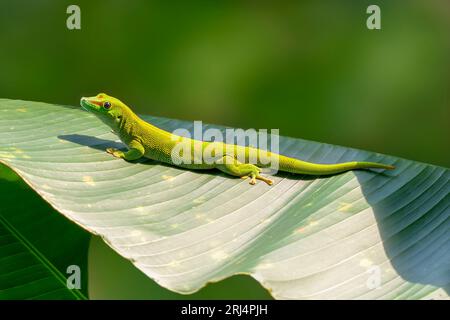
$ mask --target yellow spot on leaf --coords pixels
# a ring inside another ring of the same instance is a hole
[[[198,204],[204,203],[206,200],[207,199],[203,196],[200,197],[193,200],[193,203]]]
[[[272,220],[272,219],[270,216],[269,218],[263,219],[259,222],[262,224],[266,224],[271,222]]]
[[[133,230],[130,235],[133,236],[139,236],[143,233],[141,231],[137,230]]]
[[[211,256],[214,260],[219,261],[225,260],[225,259],[229,257],[229,256],[225,251],[219,250],[221,251],[218,251],[212,254]]]
[[[295,230],[294,230],[293,234],[302,233],[306,232],[309,228],[315,226],[319,224],[319,222],[314,220],[311,220],[308,224],[301,227]]]
[[[177,223],[173,223],[175,224],[171,224],[170,227],[173,229],[177,229],[179,226],[179,224]]]
[[[15,110],[18,112],[24,113],[27,112],[27,109],[25,108],[20,108]]]
[[[45,184],[44,184],[40,186],[44,189],[48,189],[46,190],[52,189],[49,185]]]
[[[360,259],[359,265],[363,267],[368,267],[374,264],[373,263],[371,260],[370,260],[366,258],[365,258],[361,260]]]
[[[23,150],[16,147],[10,147],[5,149],[11,152],[0,153],[0,157],[11,158],[17,158],[28,159],[32,158],[28,155],[26,153],[25,155]]]
[[[191,287],[188,285],[181,285],[181,287],[180,287],[183,291],[188,292],[188,291],[192,291],[192,287]]]
[[[348,212],[352,207],[353,206],[352,203],[342,202],[340,202],[338,210],[340,212]]]
[[[297,229],[296,229],[294,233],[304,233],[306,229],[305,227],[301,227]]]
[[[137,214],[142,215],[148,215],[150,214],[149,209],[140,206],[136,208],[137,212]]]
[[[91,186],[94,186],[95,184],[95,183],[92,177],[90,176],[83,176],[82,181]]]
[[[161,177],[165,180],[170,182],[175,180],[175,177],[174,176],[164,175]]]
[[[12,159],[17,157],[13,154],[9,152],[0,152],[0,158]]]
[[[273,267],[273,264],[269,262],[268,263],[264,263],[258,266],[260,267],[257,268],[262,269],[269,269]]]
[[[171,261],[168,265],[170,267],[176,267],[180,265],[180,262],[176,260]]]
[[[19,154],[23,154],[24,152],[23,150],[16,147],[11,147],[13,148],[9,149],[15,153]]]
[[[199,213],[195,215],[195,218],[198,219],[202,219],[206,217],[206,214],[202,213]]]
[[[209,242],[209,246],[212,247],[216,247],[220,245],[221,243],[221,242],[217,240],[213,240]]]

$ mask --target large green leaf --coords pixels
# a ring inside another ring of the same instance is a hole
[[[91,237],[89,232],[82,229],[50,207],[36,192],[27,185],[9,168],[0,163],[0,194],[7,195],[0,203],[0,219],[4,219],[26,241],[26,245],[15,244],[16,248],[20,246],[26,251],[28,245],[36,252],[22,253],[9,260],[5,253],[0,253],[7,263],[0,265],[0,299],[69,299],[82,298],[78,293],[72,294],[59,286],[66,283],[68,265],[80,266],[82,294],[90,299],[258,299],[270,299],[270,295],[256,280],[245,275],[236,275],[220,282],[211,284],[191,295],[181,295],[163,288],[149,279],[129,261],[120,256],[99,237]],[[45,281],[37,281],[36,269],[47,276]],[[35,264],[36,255],[42,258],[45,264]],[[15,258],[20,258],[18,264],[13,263]],[[58,290],[53,290],[52,285],[57,286]],[[58,272],[51,274],[55,268]],[[25,254],[29,259],[24,260]]]
[[[357,159],[393,163],[398,167],[392,174],[378,174],[366,171],[355,171],[330,177],[319,178],[282,174],[275,177],[275,185],[270,187],[262,183],[252,186],[245,181],[213,172],[206,173],[184,170],[150,161],[131,163],[112,157],[104,152],[105,147],[120,145],[116,137],[94,116],[75,108],[26,101],[0,100],[0,160],[11,167],[45,199],[65,216],[93,233],[101,236],[115,250],[164,287],[183,293],[195,292],[209,281],[217,281],[237,273],[248,273],[262,283],[278,299],[314,298],[391,299],[448,298],[450,279],[450,189],[448,169],[364,151],[285,137],[280,138],[280,153],[310,161],[328,163]],[[192,129],[192,123],[152,117],[144,118],[160,127],[170,131],[181,127]]]

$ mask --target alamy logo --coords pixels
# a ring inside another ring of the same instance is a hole
[[[381,270],[379,266],[375,265],[367,269],[366,273],[370,275],[367,279],[366,284],[367,288],[371,290],[380,288],[381,284]]]
[[[366,26],[367,25],[368,30],[377,30],[381,29],[381,11],[379,6],[377,5],[371,5],[367,8],[366,13],[371,15],[367,18]]]
[[[66,285],[68,289],[81,289],[81,270],[79,266],[77,265],[71,265],[67,267],[66,273],[69,274],[69,275],[66,281]]]
[[[68,16],[66,21],[66,25],[69,30],[80,30],[81,28],[81,11],[79,6],[75,5],[69,5],[66,10],[66,13],[71,15]]]
[[[258,164],[271,169],[275,173],[279,167],[279,129],[274,129],[270,130],[270,135],[266,129],[262,129],[258,131],[254,129],[227,129],[223,132],[214,128],[210,128],[203,130],[202,121],[194,121],[193,137],[187,129],[181,128],[172,132],[172,140],[175,144],[171,152],[171,159],[173,163],[177,165],[188,164],[230,164],[236,161],[243,163]]]

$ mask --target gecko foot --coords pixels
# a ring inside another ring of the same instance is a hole
[[[259,175],[252,175],[251,179],[249,183],[252,185],[254,185],[256,184],[256,180],[260,180],[265,182],[266,183],[270,186],[273,185],[274,181],[273,180],[262,176],[258,174]]]
[[[269,186],[273,185],[274,181],[272,179],[266,178],[262,176],[256,176],[256,179],[266,182]]]
[[[117,149],[113,148],[107,148],[106,151],[108,153],[114,156],[114,157],[121,158],[123,154],[123,152]]]

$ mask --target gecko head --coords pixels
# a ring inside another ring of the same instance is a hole
[[[99,93],[98,95],[91,97],[81,97],[80,104],[82,108],[94,114],[109,126],[114,128],[121,119],[126,109],[126,105],[118,99],[108,95],[104,93]]]

